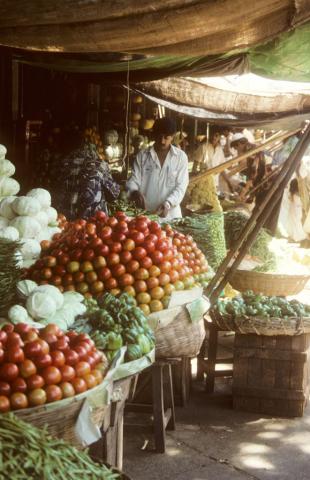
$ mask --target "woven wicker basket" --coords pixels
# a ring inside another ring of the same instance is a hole
[[[251,290],[256,293],[262,293],[266,295],[286,296],[297,294],[302,291],[310,277],[306,275],[294,275],[272,274],[243,270],[237,270],[232,276],[229,281],[233,288],[241,292],[248,290]]]
[[[203,318],[196,322],[192,322],[189,314],[185,306],[176,308],[178,309],[171,309],[171,322],[163,326],[159,325],[155,332],[156,344],[156,357],[161,358],[186,356],[189,357],[195,357],[199,352],[205,336],[204,322]],[[166,316],[169,311],[166,311]]]
[[[65,440],[78,448],[83,448],[79,440],[76,436],[74,427],[80,411],[86,398],[96,390],[100,390],[101,384],[96,387],[86,392],[67,399],[61,400],[57,402],[38,407],[29,408],[17,411],[14,412],[16,416],[27,422],[28,422],[39,428],[41,428],[46,425],[50,434],[54,436]],[[108,406],[104,405],[91,410],[91,419],[95,425],[101,426],[106,412],[108,412]]]
[[[295,317],[291,317],[286,319],[273,317],[269,318],[257,317],[234,317],[230,315],[220,315],[216,312],[212,311],[211,315],[212,321],[220,330],[234,331],[241,334],[254,334],[268,336],[276,336],[283,335],[290,336],[299,335],[307,333],[310,333],[310,317],[303,317],[299,318]]]

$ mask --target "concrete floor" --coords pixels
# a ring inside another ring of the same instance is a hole
[[[176,414],[177,426],[175,431],[167,433],[167,445],[166,454],[158,454],[153,451],[152,436],[125,431],[124,471],[134,480],[271,480],[275,479],[288,480],[310,480],[310,408],[307,408],[303,418],[289,419],[282,419],[241,412],[232,410],[231,385],[230,379],[218,379],[216,383],[216,392],[210,396],[204,392],[203,385],[195,382],[189,405],[185,408],[177,408]],[[225,336],[222,340],[222,354],[230,350],[231,338]],[[149,440],[146,450],[141,449],[146,440]]]

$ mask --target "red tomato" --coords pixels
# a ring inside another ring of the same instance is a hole
[[[101,246],[96,248],[95,251],[96,255],[105,257],[109,254],[110,250],[108,246],[109,245],[104,244]]]
[[[97,280],[91,284],[90,289],[92,294],[96,295],[104,291],[104,283],[101,281]]]
[[[168,261],[164,260],[160,265],[160,267],[159,267],[162,273],[169,273],[172,267],[171,263]]]
[[[167,249],[163,251],[164,256],[165,260],[169,261],[173,259],[174,257],[174,253],[172,249]]]
[[[168,274],[166,273],[161,273],[158,278],[160,286],[163,286],[168,284],[169,282],[170,284],[170,278]]]
[[[116,279],[112,277],[110,278],[104,282],[104,286],[106,290],[110,290],[114,289],[118,287],[118,283]]]
[[[47,403],[49,403],[60,400],[63,398],[63,393],[61,388],[57,385],[50,385],[45,388],[45,390],[47,399]]]
[[[60,329],[56,324],[51,323],[44,327],[44,329],[40,330],[40,333],[49,334],[53,334],[57,336],[57,337],[62,335],[62,333]]]
[[[37,357],[35,357],[35,363],[38,368],[44,368],[49,366],[52,365],[52,359],[51,355],[46,353],[47,354],[42,353]]]
[[[99,235],[102,240],[106,240],[110,238],[111,238],[112,232],[112,228],[109,226],[104,226],[99,233]]]
[[[42,405],[46,403],[47,398],[46,393],[42,388],[38,388],[33,390],[28,393],[28,400],[30,405],[35,406]]]
[[[100,384],[102,382],[103,378],[103,376],[100,370],[94,369],[95,370],[91,370],[93,371],[91,372],[94,377],[95,377],[97,384]]]
[[[19,366],[20,375],[24,378],[28,378],[29,377],[37,372],[37,369],[35,365],[31,360],[27,359],[23,361]]]
[[[77,248],[78,249],[74,249],[70,254],[70,257],[72,261],[79,261],[81,259],[83,251],[81,249]]]
[[[140,265],[141,267],[146,269],[150,269],[150,267],[151,267],[153,263],[150,257],[147,256],[145,257],[144,258],[140,260]]]
[[[143,246],[147,252],[147,253],[151,253],[155,251],[155,242],[154,242],[150,240],[146,240],[143,244]]]
[[[13,393],[10,397],[10,404],[12,409],[15,410],[26,408],[27,408],[28,404],[28,400],[26,395],[25,394],[20,392],[15,392],[17,393]]]
[[[5,355],[5,359],[7,362],[16,363],[14,364],[23,362],[25,357],[24,352],[21,348],[17,347],[14,348],[10,348],[10,349],[6,351]],[[0,357],[1,359],[1,355],[0,353]]]
[[[42,375],[46,384],[48,385],[53,384],[57,384],[61,382],[61,378],[62,379],[60,370],[56,367],[54,366],[50,366],[45,368],[42,370]]]
[[[154,277],[150,277],[150,278],[146,280],[147,288],[148,290],[152,290],[151,289],[156,287],[159,286],[159,282],[158,278]]]
[[[147,285],[145,281],[143,280],[136,280],[134,284],[134,288],[136,292],[137,293],[146,292],[147,290]]]
[[[103,242],[101,238],[97,237],[95,238],[94,238],[90,241],[89,246],[91,249],[95,249],[101,246],[102,246]]]
[[[35,374],[33,375],[32,375],[28,378],[27,379],[27,386],[29,390],[32,390],[43,387],[45,383],[43,378],[41,375]]]
[[[169,275],[171,283],[174,283],[179,280],[179,273],[175,270],[170,270]]]
[[[57,265],[57,266],[53,268],[53,271],[54,275],[57,275],[62,277],[63,276],[66,274],[66,270],[65,266],[61,265]]]
[[[113,242],[110,247],[110,252],[113,253],[120,253],[122,250],[122,244],[119,242]]]
[[[85,279],[88,284],[90,284],[94,282],[98,279],[97,273],[93,271],[91,271],[87,273],[86,272]]]
[[[107,218],[107,216],[105,212],[101,211],[97,211],[95,214],[96,219],[100,221],[101,222],[105,222]]]
[[[90,373],[88,374],[87,374],[83,377],[87,385],[87,389],[89,389],[93,388],[97,385],[97,381],[95,376]]]
[[[5,344],[7,340],[7,334],[4,330],[0,330],[0,342],[3,344]]]
[[[74,283],[79,283],[83,282],[85,278],[85,274],[82,272],[77,272],[73,274],[73,279]]]
[[[163,253],[159,251],[155,251],[150,255],[152,260],[155,265],[161,264],[164,258]]]
[[[119,277],[125,273],[126,271],[126,270],[125,266],[121,264],[117,264],[117,265],[112,266],[111,270],[113,277]]]
[[[95,253],[93,249],[89,248],[85,249],[82,255],[82,259],[85,261],[90,261],[95,257]]]
[[[136,218],[136,229],[139,231],[144,232],[148,227],[148,223],[143,219]]]
[[[61,277],[56,275],[56,276],[54,275],[51,279],[51,281],[52,285],[57,286],[57,287],[61,285],[62,281],[62,278]]]
[[[140,280],[145,280],[149,278],[149,273],[147,269],[143,268],[139,268],[134,274],[135,279]]]
[[[23,323],[17,323],[19,324],[15,325],[15,332],[23,336],[26,333],[31,330],[31,328],[29,324]],[[0,333],[0,340],[2,343],[1,336],[1,330]]]
[[[126,251],[132,251],[135,247],[136,246],[134,240],[130,238],[128,238],[125,242],[124,240],[123,246],[123,250]]]
[[[120,256],[116,253],[110,253],[107,258],[107,265],[110,266],[118,264],[120,261]]]
[[[107,220],[107,224],[111,227],[115,227],[118,223],[118,222],[117,218],[113,217],[109,217]]]
[[[85,227],[86,232],[90,235],[94,235],[96,232],[96,225],[93,223],[87,223]]]
[[[51,355],[52,364],[56,367],[60,367],[64,365],[66,360],[65,357],[65,354],[67,354],[67,353],[72,350],[67,350],[64,355],[64,353],[62,351],[58,350],[55,350],[51,352],[50,357]]]
[[[80,345],[76,345],[75,347],[74,345],[74,351],[78,354],[79,358],[79,360],[83,360],[87,358],[87,353],[88,353],[86,348],[85,347]]]
[[[0,395],[0,413],[4,413],[10,410],[10,403],[9,399],[5,396],[4,395]]]
[[[22,340],[20,335],[14,331],[15,332],[8,332],[6,342],[7,348],[11,348],[23,347],[24,344]]]
[[[131,239],[134,241],[135,245],[141,245],[144,241],[145,237],[144,237],[143,233],[136,230],[131,230],[129,234]]]
[[[97,271],[98,278],[102,281],[105,282],[107,280],[112,276],[110,268],[104,267]]]
[[[130,251],[125,250],[120,253],[120,261],[122,264],[126,264],[130,261],[132,260],[132,255]]]
[[[106,267],[106,259],[102,256],[97,256],[93,261],[94,268],[97,270],[101,268]]]
[[[70,260],[70,259],[69,255],[68,255],[64,253],[60,254],[57,258],[57,261],[58,265],[66,265]]]
[[[130,274],[128,273],[126,273],[119,277],[118,282],[121,287],[125,287],[131,285],[133,285],[134,281],[134,277]]]
[[[138,261],[147,256],[147,254],[146,250],[142,247],[136,247],[133,251],[132,253],[134,258]]]
[[[11,392],[11,387],[9,383],[8,382],[0,381],[0,396],[5,395],[5,396],[9,396]]]
[[[121,244],[127,239],[126,234],[119,232],[115,232],[114,234],[113,232],[111,239],[112,237],[113,242],[119,243]],[[117,253],[121,251],[122,250],[116,250],[112,248],[111,251],[116,251]],[[122,249],[122,246],[121,247]]]
[[[3,363],[0,367],[0,380],[5,380],[3,381],[12,382],[16,377],[17,379],[18,375],[19,371],[17,366],[13,363]]]
[[[74,378],[71,382],[75,392],[77,394],[85,392],[87,389],[87,385],[84,379],[77,377],[79,378]]]
[[[72,397],[75,395],[75,391],[73,386],[71,383],[67,382],[63,382],[59,384],[60,389],[61,387],[63,398],[67,398]]]
[[[24,352],[27,358],[32,358],[37,356],[43,353],[41,345],[38,340],[36,340],[26,343],[25,347],[24,348]]]
[[[53,349],[55,350],[59,350],[64,351],[68,349],[69,344],[67,338],[66,339],[64,335],[64,337],[60,337],[54,345],[53,343]]]
[[[18,377],[12,382],[11,387],[11,391],[14,392],[22,392],[22,393],[26,392],[27,388],[27,384],[25,380],[23,378],[19,377]]]
[[[156,234],[156,232],[161,232],[161,228],[159,223],[155,221],[151,221],[148,226],[148,227],[151,232]]]
[[[122,221],[122,220],[126,221],[128,218],[126,214],[122,211],[117,211],[114,216],[116,217],[118,221]]]
[[[73,367],[68,365],[63,365],[65,366],[60,367],[60,371],[62,379],[62,381],[66,382],[67,381],[71,381],[75,376],[75,371]]]
[[[128,273],[133,273],[137,270],[138,270],[140,266],[138,261],[136,260],[132,260],[127,263],[129,264],[126,264],[126,269]]]

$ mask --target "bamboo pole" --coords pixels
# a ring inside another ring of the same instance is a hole
[[[309,143],[310,139],[310,125],[284,164],[275,182],[269,191],[267,192],[264,200],[257,210],[252,214],[240,236],[237,240],[235,246],[231,250],[223,261],[215,275],[208,286],[205,292],[214,301],[223,288],[226,284],[230,276],[237,267],[255,239],[258,232],[270,214],[297,166]],[[239,251],[238,257],[227,271],[227,267]],[[219,280],[221,282],[216,286]],[[222,280],[219,279],[223,276]]]
[[[194,176],[189,179],[189,184],[195,183],[200,180],[212,174],[217,174],[223,171],[236,163],[239,163],[245,160],[252,155],[261,151],[271,144],[277,141],[282,141],[287,138],[292,136],[299,132],[302,129],[296,129],[296,130],[279,135],[277,134],[274,135],[265,142],[261,144],[253,149],[233,159],[227,161],[217,166],[207,170],[204,172]]]

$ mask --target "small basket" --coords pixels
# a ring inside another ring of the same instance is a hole
[[[83,447],[80,442],[75,433],[75,424],[81,409],[86,398],[96,390],[99,390],[102,386],[102,384],[94,388],[78,395],[74,397],[62,400],[42,406],[34,407],[15,411],[14,414],[23,420],[30,423],[36,427],[41,428],[46,425],[49,433],[53,436],[67,441],[79,449]],[[103,404],[100,406],[92,409],[91,414],[91,418],[94,424],[100,426],[102,425],[105,413],[109,411],[109,407]]]
[[[243,270],[238,270],[230,277],[229,281],[233,288],[241,292],[248,290],[251,290],[255,293],[260,293],[271,296],[273,295],[278,296],[296,295],[302,291],[310,277],[309,275],[295,275],[273,274]]]
[[[179,357],[183,356],[188,357],[195,357],[199,352],[205,336],[204,320],[202,316],[200,321],[192,322],[189,314],[185,306],[174,308],[165,312],[166,318],[170,313],[171,317],[170,322],[158,327],[155,331],[156,345],[156,358]]]

